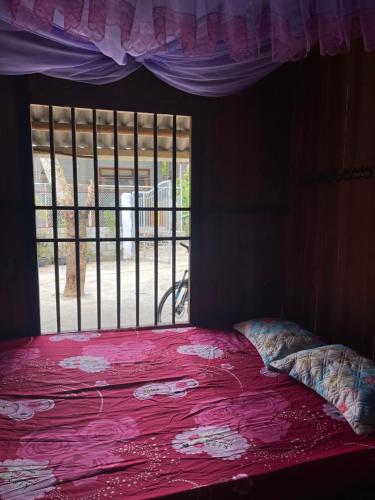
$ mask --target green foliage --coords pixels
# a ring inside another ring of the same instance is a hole
[[[181,179],[179,178],[176,179],[176,184],[177,194],[181,196],[182,207],[187,208],[190,206],[190,166],[187,166],[184,171]],[[182,223],[183,227],[182,228],[185,234],[189,236],[190,228],[190,220],[188,211],[184,211],[182,215]]]
[[[187,167],[184,172],[182,176],[182,180],[179,178],[176,179],[176,185],[177,193],[181,193],[182,197],[182,207],[187,208],[190,206],[190,167]]]
[[[161,170],[161,174],[163,178],[168,178],[169,169],[167,160],[162,160],[160,163]]]
[[[190,167],[186,168],[182,178],[182,201],[183,207],[189,207],[190,203]]]
[[[115,232],[116,224],[116,215],[115,211],[105,211],[104,214],[104,226],[110,228],[112,233],[114,230]]]

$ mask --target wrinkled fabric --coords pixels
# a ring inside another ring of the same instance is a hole
[[[56,30],[47,37],[41,37],[27,32],[17,31],[0,21],[0,74],[16,75],[42,73],[49,76],[90,83],[104,84],[119,80],[127,76],[141,66],[129,56],[125,64],[119,65],[112,59],[98,51],[91,43],[80,42],[76,44],[69,40],[61,40],[61,33]]]
[[[165,82],[183,91],[206,96],[220,96],[232,94],[250,86],[284,62],[301,59],[306,56],[315,44],[319,44],[321,55],[332,55],[350,50],[352,38],[362,37],[365,50],[375,50],[375,6],[373,0],[289,0],[193,0],[0,0],[0,74],[26,74],[40,72],[52,76],[90,83],[103,84],[124,78],[143,65]]]
[[[373,468],[368,466],[375,459],[375,436],[357,436],[336,408],[314,392],[285,374],[268,370],[253,346],[242,334],[228,331],[186,327],[152,330],[67,333],[0,342],[0,495],[2,499],[65,499],[80,498],[142,499],[187,494],[184,498],[242,498],[245,492],[249,498],[291,498],[293,491],[320,481],[322,494],[329,483],[343,485],[344,478],[352,482],[372,479]],[[293,469],[291,491],[278,491],[276,483],[266,477],[275,473],[279,478]],[[251,494],[259,482],[260,497]],[[353,469],[360,467],[361,477]]]
[[[363,357],[348,347],[338,344],[333,344],[292,353],[283,359],[275,360],[271,363],[271,366],[290,375],[314,390],[337,408],[353,429],[356,434],[361,435],[369,434],[375,430],[375,362]]]
[[[236,323],[233,328],[243,334],[254,346],[262,358],[265,365],[268,369],[270,362],[281,359],[288,355],[304,349],[310,349],[324,345],[322,341],[311,333],[299,325],[291,321],[274,318],[260,318]]]

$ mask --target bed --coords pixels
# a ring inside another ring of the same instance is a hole
[[[314,488],[328,493],[329,487],[370,481],[375,465],[375,436],[357,437],[335,409],[318,395],[286,375],[265,369],[257,352],[245,337],[235,332],[188,327],[171,329],[63,334],[14,340],[0,343],[0,498],[5,499],[144,499],[171,495],[180,498],[268,498],[276,494],[277,498],[301,497],[314,492]]]

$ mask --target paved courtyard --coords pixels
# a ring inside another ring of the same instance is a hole
[[[140,326],[146,326],[154,324],[154,270],[153,247],[140,251]],[[43,333],[56,331],[56,306],[54,266],[49,265],[39,268],[40,305],[41,313],[41,329]],[[114,260],[101,262],[101,274],[102,328],[109,328],[116,327],[116,263]],[[121,260],[121,327],[135,327],[135,260]],[[97,300],[96,263],[87,263],[85,292],[81,299],[82,329],[97,329]],[[63,331],[77,330],[77,298],[65,298],[62,293],[64,289],[66,265],[59,265],[61,302],[61,327]],[[172,283],[172,273],[170,245],[166,247],[159,247],[158,274],[158,301]],[[176,251],[176,280],[181,279],[184,271],[188,267],[189,253],[177,244]],[[163,320],[170,323],[172,318],[171,301],[166,304],[168,314],[164,316]],[[183,319],[187,320],[186,314]]]

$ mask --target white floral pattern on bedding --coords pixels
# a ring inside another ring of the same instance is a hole
[[[157,395],[164,395],[169,397],[176,398],[183,397],[187,395],[188,389],[196,388],[199,384],[198,380],[193,379],[180,379],[182,380],[163,382],[146,384],[138,388],[134,391],[134,395],[137,399],[142,400],[151,399]]]
[[[179,346],[177,350],[180,354],[193,355],[206,359],[213,359],[222,357],[224,355],[224,351],[217,347],[212,345],[196,344],[188,344]]]
[[[172,443],[173,448],[179,453],[188,454],[197,454],[206,453],[214,458],[220,458],[224,460],[232,460],[239,459],[247,451],[250,446],[247,440],[240,434],[226,425],[224,426],[204,426],[193,428],[176,435]]]
[[[50,410],[54,407],[54,401],[49,399],[22,400],[18,400],[12,401],[8,400],[0,399],[0,415],[5,416],[9,418],[17,421],[26,420],[33,418],[36,412],[42,412]]]
[[[52,490],[56,481],[55,477],[51,469],[48,467],[49,461],[37,461],[29,459],[16,459],[12,460],[8,459],[0,463],[0,479],[4,481],[0,485],[0,497],[4,500],[16,499],[23,500],[32,500],[42,498],[47,492]]]
[[[91,373],[100,372],[104,371],[110,367],[110,362],[103,357],[97,356],[74,356],[76,357],[65,358],[59,362],[59,366],[69,369],[78,369],[84,372]]]

